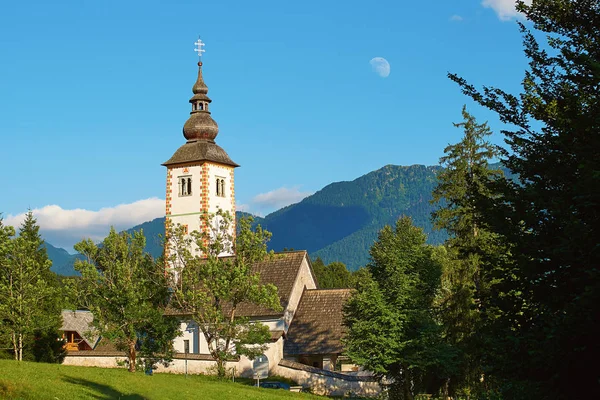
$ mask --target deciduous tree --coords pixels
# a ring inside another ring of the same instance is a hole
[[[81,273],[81,279],[72,281],[77,302],[79,306],[90,310],[94,315],[93,325],[102,336],[127,352],[129,371],[135,372],[139,346],[143,352],[142,356],[153,362],[158,359],[170,360],[172,343],[178,333],[176,321],[164,315],[169,296],[168,280],[164,272],[164,263],[153,260],[151,256],[144,252],[145,238],[142,231],[135,232],[131,235],[125,232],[119,234],[112,227],[110,232],[101,245],[96,245],[91,239],[83,240],[75,245],[75,249],[87,258],[75,262],[75,269]]]
[[[14,229],[0,225],[0,319],[2,323],[2,332],[9,335],[15,359],[21,361],[28,344],[32,344],[34,335],[50,335],[55,337],[61,321],[58,299],[57,280],[55,276],[50,270],[52,263],[48,259],[33,212],[29,211],[26,215],[25,219],[21,226],[19,235],[14,238]]]
[[[433,312],[433,302],[440,284],[441,266],[433,255],[433,247],[426,244],[426,237],[422,230],[413,226],[410,218],[402,217],[394,228],[387,226],[380,231],[377,241],[370,250],[372,260],[368,266],[372,279],[366,279],[358,285],[358,290],[349,300],[344,309],[348,332],[344,341],[348,355],[356,362],[383,378],[388,378],[392,383],[389,394],[392,399],[412,399],[415,394],[431,385],[429,379],[444,362],[450,362],[451,354],[441,341],[441,333]]]
[[[238,223],[239,228],[235,238],[232,231],[232,217],[229,213],[219,210],[215,215],[204,214],[202,222],[206,229],[201,232],[193,231],[186,235],[182,226],[172,226],[167,235],[168,241],[169,266],[174,277],[174,290],[171,304],[187,315],[198,324],[207,343],[211,355],[216,362],[218,375],[225,376],[225,362],[236,355],[246,355],[251,359],[263,353],[270,338],[270,332],[266,325],[256,322],[252,322],[237,313],[239,305],[245,303],[277,310],[281,308],[275,285],[261,283],[259,274],[254,271],[253,266],[273,255],[267,251],[266,243],[272,235],[258,226],[252,229],[252,217],[241,218]],[[236,255],[233,257],[222,257],[232,252]]]

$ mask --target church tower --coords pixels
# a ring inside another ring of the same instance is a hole
[[[234,168],[240,166],[231,160],[227,153],[219,146],[215,142],[218,132],[218,125],[213,119],[209,110],[211,100],[208,96],[208,88],[203,80],[201,60],[198,64],[198,77],[192,89],[193,96],[189,101],[191,108],[190,117],[185,123],[183,129],[183,135],[187,141],[173,155],[169,160],[162,164],[167,167],[166,193],[166,227],[181,224],[188,233],[196,230],[200,232],[208,228],[202,225],[200,216],[205,213],[214,214],[218,209],[228,211],[235,219]],[[197,45],[201,54],[202,41],[198,40]]]

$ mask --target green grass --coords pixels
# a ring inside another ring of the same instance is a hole
[[[155,374],[149,377],[142,373],[130,373],[123,369],[109,369],[90,367],[82,367],[26,362],[18,362],[11,360],[0,360],[0,398],[13,399],[51,399],[55,400],[74,399],[127,399],[131,400],[150,399],[216,399],[220,400],[255,399],[267,400],[286,399],[317,399],[317,397],[299,393],[291,393],[283,390],[261,389],[243,384],[217,380],[216,378],[205,376],[187,376],[168,374]]]

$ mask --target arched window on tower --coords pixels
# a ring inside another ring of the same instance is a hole
[[[219,197],[225,197],[225,179],[223,178],[217,177],[216,180],[216,195]]]
[[[190,176],[186,176],[182,177],[178,177],[178,182],[179,196],[190,196],[192,193],[192,180]]]
[[[200,111],[204,110],[204,104],[202,102],[198,102],[197,105],[197,110],[201,110]]]

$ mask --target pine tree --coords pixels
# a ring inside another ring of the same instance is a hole
[[[444,290],[438,300],[440,319],[443,323],[445,340],[459,351],[461,358],[460,366],[447,379],[447,388],[452,395],[455,390],[470,392],[471,383],[478,382],[481,370],[478,364],[480,343],[474,342],[481,315],[481,301],[488,286],[489,277],[484,262],[486,252],[490,252],[496,239],[483,223],[478,204],[494,196],[489,185],[501,176],[501,171],[490,167],[489,162],[496,153],[495,147],[485,139],[492,133],[487,123],[478,124],[475,118],[463,107],[462,113],[464,121],[453,125],[464,130],[464,136],[459,143],[449,145],[444,149],[445,155],[440,160],[440,165],[445,168],[438,174],[438,184],[433,193],[432,203],[438,203],[439,207],[432,215],[435,228],[446,230],[450,235],[445,244],[447,251],[443,280]]]
[[[509,398],[544,398],[549,399],[600,398],[599,370],[593,367],[600,356],[600,321],[600,242],[600,91],[600,2],[596,0],[534,0],[530,6],[518,1],[518,8],[537,32],[520,23],[525,53],[529,60],[520,95],[514,95],[493,87],[485,87],[480,91],[455,74],[449,77],[462,87],[463,92],[494,112],[510,127],[503,131],[508,148],[502,151],[501,160],[519,179],[519,183],[501,179],[495,187],[500,196],[487,204],[481,203],[481,212],[490,228],[502,237],[510,248],[508,257],[497,264],[488,307],[495,315],[493,336],[498,340],[488,349],[490,373],[507,384]],[[543,36],[536,33],[545,34],[545,43],[539,43]]]

